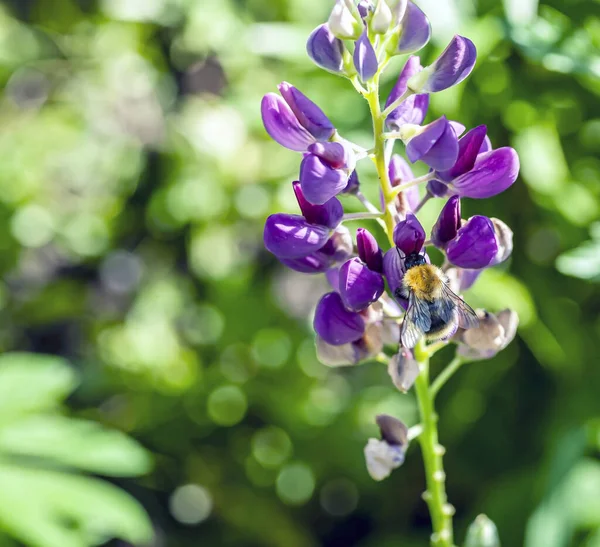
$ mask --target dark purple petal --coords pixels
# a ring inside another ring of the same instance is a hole
[[[481,125],[469,131],[462,137],[458,140],[458,158],[453,167],[445,171],[438,171],[437,175],[444,181],[449,181],[471,170],[474,165],[483,143],[486,136],[486,125]]]
[[[314,143],[308,147],[308,152],[320,158],[330,167],[337,169],[354,169],[355,163],[355,157],[354,153],[350,147],[338,142],[327,142],[325,143]]]
[[[279,213],[269,216],[265,222],[264,235],[264,241],[265,247],[279,258],[295,259],[304,257],[322,248],[329,238],[330,230],[325,226],[310,224],[302,216]]]
[[[302,214],[309,223],[314,224],[320,224],[332,229],[338,226],[343,216],[343,206],[337,198],[332,198],[322,205],[315,205],[307,201],[302,192],[301,186],[299,181],[293,181],[293,189],[295,194]]]
[[[309,145],[313,143],[315,139],[300,123],[290,108],[284,100],[275,93],[269,93],[263,97],[261,104],[261,113],[263,122],[265,129],[272,139],[281,145],[295,151],[305,151]]]
[[[428,19],[424,12],[413,3],[408,2],[401,24],[400,36],[396,50],[397,54],[405,54],[412,53],[421,49],[428,43],[431,36],[431,27]]]
[[[302,126],[318,141],[327,141],[333,136],[335,129],[333,125],[321,109],[296,88],[287,82],[282,82],[278,87],[279,91]]]
[[[431,150],[431,149],[441,137],[448,126],[448,121],[444,115],[442,117],[422,127],[416,135],[410,139],[406,145],[406,150],[408,158],[412,163],[416,162],[428,152]]]
[[[461,217],[460,198],[457,196],[452,196],[443,207],[437,221],[432,229],[431,236],[431,240],[434,245],[440,248],[445,248],[446,244],[455,238],[461,226]]]
[[[322,24],[315,29],[310,35],[307,42],[306,49],[309,56],[317,66],[334,73],[344,73],[343,58],[344,46],[342,41],[335,37],[329,28],[327,24]]]
[[[434,63],[409,81],[409,87],[416,92],[438,92],[446,89],[463,81],[471,72],[475,64],[477,55],[475,45],[468,39],[464,37],[456,35],[439,57]]]
[[[498,246],[493,224],[490,219],[484,216],[477,215],[470,218],[458,231],[456,238],[451,241],[447,244],[446,251],[447,256],[450,262],[455,265],[462,268],[477,269],[488,266],[497,254],[498,250]]]
[[[388,127],[395,130],[399,130],[400,126],[407,123],[419,125],[422,123],[426,115],[429,103],[429,96],[426,94],[412,95],[406,99],[395,109],[390,113],[386,119],[386,123]],[[386,101],[386,108],[406,92],[408,79],[416,73],[421,70],[420,60],[418,56],[411,56],[407,61]]]
[[[401,288],[404,275],[405,272],[404,263],[399,254],[397,248],[390,248],[385,254],[383,260],[383,267],[384,275],[387,281],[390,291],[397,301],[406,309],[408,305],[408,301],[397,297],[396,294],[397,289]]]
[[[454,192],[460,196],[474,198],[489,198],[502,192],[513,184],[519,174],[519,159],[515,150],[509,147],[505,147],[479,154],[471,171],[464,174],[454,180],[452,184]]]
[[[331,287],[334,291],[339,292],[339,267],[334,267],[329,269],[325,273],[326,278]]]
[[[363,228],[357,228],[356,238],[358,254],[362,261],[366,263],[370,270],[381,273],[383,266],[383,254],[374,236],[367,230]]]
[[[359,179],[356,170],[353,170],[348,179],[348,182],[342,193],[347,194],[355,194],[359,191],[360,185]]]
[[[366,28],[356,42],[353,57],[354,65],[362,82],[365,82],[371,79],[376,74],[378,67],[378,63],[376,54],[370,41],[367,34]]]
[[[365,330],[365,324],[360,314],[346,310],[339,294],[332,292],[323,296],[317,305],[313,325],[316,332],[326,343],[333,345],[340,345],[352,342],[361,338]]]
[[[344,170],[331,168],[318,157],[309,153],[302,161],[300,168],[300,181],[303,193],[305,197],[310,203],[322,205],[329,200],[344,190],[348,183],[348,175]]]
[[[384,290],[384,284],[383,277],[378,273],[371,270],[358,258],[352,258],[342,265],[339,272],[339,291],[346,308],[357,312],[365,309],[372,303],[378,300]]]
[[[427,185],[427,189],[429,193],[436,197],[444,197],[448,195],[449,191],[447,184],[440,181],[434,179],[434,180],[429,181]]]
[[[396,246],[406,255],[420,252],[423,247],[426,237],[425,231],[416,217],[412,214],[408,213],[405,220],[402,221],[397,224],[394,230],[393,238]]]

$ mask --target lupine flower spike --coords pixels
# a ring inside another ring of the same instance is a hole
[[[440,445],[432,444],[437,437],[434,397],[461,362],[490,359],[514,340],[519,322],[515,311],[473,310],[463,295],[487,269],[509,260],[513,247],[513,233],[503,221],[478,214],[462,218],[462,198],[488,199],[510,188],[519,174],[519,158],[511,147],[492,148],[485,124],[469,128],[444,116],[427,120],[429,96],[464,82],[476,66],[477,50],[471,39],[456,35],[433,63],[424,67],[417,52],[428,43],[432,31],[426,14],[410,0],[336,0],[327,22],[320,25],[309,35],[305,51],[319,68],[351,80],[354,88],[367,99],[376,132],[369,152],[341,136],[322,108],[286,81],[262,98],[261,113],[266,132],[280,145],[303,154],[297,161],[299,177],[291,185],[300,210],[272,214],[265,221],[264,245],[283,265],[305,274],[324,274],[331,289],[318,300],[313,319],[317,357],[327,366],[338,367],[374,361],[385,363],[391,382],[402,394],[414,388],[421,412],[421,423],[409,429],[397,417],[378,415],[379,436],[369,439],[364,450],[367,473],[381,481],[404,462],[411,439],[418,439],[425,455],[425,470],[429,484],[436,484],[436,495],[424,495],[433,516],[435,547],[454,546],[451,513],[447,506]],[[368,201],[365,182],[359,183],[355,162],[370,156],[375,160],[380,198],[379,206]],[[379,96],[379,78],[391,56],[410,53],[388,97]],[[443,346],[456,344],[455,361],[429,384],[428,358]],[[445,201],[431,230],[426,230],[418,218],[421,205],[433,196]],[[479,518],[469,537],[495,528],[489,519]],[[421,162],[429,173],[416,179],[412,165]],[[436,265],[427,253],[434,246],[444,258]],[[347,225],[363,219],[380,223],[368,227]],[[391,153],[394,142],[404,144],[404,153]],[[365,212],[343,211],[352,201]]]

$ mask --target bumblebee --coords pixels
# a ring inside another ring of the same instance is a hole
[[[400,339],[402,347],[413,348],[422,337],[429,341],[443,340],[452,336],[458,327],[466,329],[478,326],[478,319],[474,310],[449,288],[448,279],[439,268],[426,262],[424,255],[413,253],[404,257],[405,272],[402,284],[395,292],[396,297],[408,299],[408,307],[402,323]]]

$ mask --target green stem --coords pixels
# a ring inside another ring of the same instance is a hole
[[[429,357],[434,349],[428,350],[422,340],[415,349],[415,358],[419,364],[420,372],[415,382],[415,388],[421,420],[422,429],[418,437],[424,460],[427,488],[424,494],[431,516],[433,531],[431,538],[431,547],[453,547],[452,506],[448,504],[445,489],[445,476],[442,459],[444,448],[438,443],[437,417],[434,407],[434,399],[429,386]],[[379,81],[380,70],[367,85],[367,92],[363,94],[369,105],[373,121],[374,139],[373,157],[379,180],[384,202],[383,218],[386,234],[392,246],[396,245],[393,241],[394,221],[391,209],[398,192],[410,186],[429,180],[429,174],[399,187],[393,188],[389,179],[388,168],[391,145],[388,145],[386,155],[386,139],[384,138],[385,118],[393,105],[382,113],[379,98]]]
[[[367,219],[378,219],[382,217],[382,212],[360,212],[358,213],[348,213],[343,215],[342,221],[347,221]]]
[[[437,426],[438,418],[434,408],[434,401],[429,388],[429,356],[421,341],[415,350],[415,356],[419,363],[420,372],[415,382],[415,387],[423,431],[419,437],[419,441],[423,457],[426,477],[427,489],[423,496],[428,506],[432,522],[433,532],[430,543],[434,547],[453,547],[453,536],[452,517],[454,510],[447,502],[447,497],[445,489],[445,475],[442,458],[444,451],[443,446],[439,444]]]
[[[434,399],[439,391],[443,386],[451,377],[465,362],[461,357],[455,356],[454,358],[438,376],[436,377],[429,390],[431,399]]]

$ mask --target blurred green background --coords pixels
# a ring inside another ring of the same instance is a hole
[[[296,176],[300,157],[268,140],[260,122],[259,99],[284,79],[298,86],[326,111],[344,136],[369,146],[370,124],[366,105],[345,80],[315,69],[303,49],[310,30],[327,19],[332,2],[319,0],[5,0],[0,5],[0,349],[0,546],[79,547],[106,543],[110,545],[278,547],[416,547],[426,545],[429,532],[421,457],[412,446],[404,466],[383,483],[374,483],[366,473],[362,452],[368,436],[375,436],[374,415],[385,412],[415,423],[415,399],[395,391],[382,364],[330,370],[316,361],[310,324],[311,309],[326,286],[324,279],[286,271],[262,246],[262,222],[271,211],[297,211],[290,183]],[[510,262],[485,274],[467,296],[469,303],[496,311],[510,306],[520,313],[521,327],[516,341],[494,359],[466,366],[441,394],[438,405],[450,500],[455,505],[458,540],[477,513],[485,512],[498,524],[504,547],[600,547],[600,539],[600,251],[600,2],[588,0],[505,0],[424,0],[418,2],[431,18],[434,40],[421,54],[430,61],[455,32],[471,37],[480,52],[474,74],[463,84],[432,98],[431,119],[443,113],[470,126],[486,123],[494,146],[516,146],[522,161],[521,177],[506,193],[485,201],[463,200],[464,217],[479,213],[502,218],[515,231],[515,250]],[[374,169],[360,164],[364,192],[376,199]],[[431,225],[442,203],[437,199],[423,210],[424,223]],[[435,371],[452,356],[450,348],[435,358]],[[396,63],[386,74],[389,90],[401,65]]]

